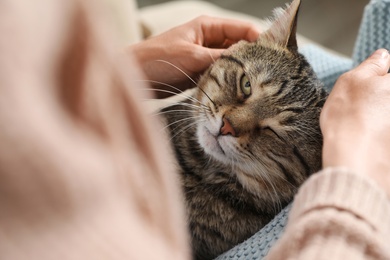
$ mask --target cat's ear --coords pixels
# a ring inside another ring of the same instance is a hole
[[[298,49],[296,37],[297,23],[297,17],[299,9],[301,2],[300,0],[293,0],[291,4],[284,9],[280,8],[274,9],[274,15],[275,17],[268,30],[262,35],[259,37],[264,37],[270,41],[275,43],[296,53]]]

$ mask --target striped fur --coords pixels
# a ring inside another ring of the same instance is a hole
[[[327,95],[305,58],[297,52],[295,37],[295,28],[290,28],[287,41],[274,41],[261,36],[257,42],[251,43],[243,41],[233,46],[204,73],[200,80],[193,100],[171,106],[163,110],[167,123],[180,171],[186,202],[189,228],[191,232],[195,259],[210,259],[227,250],[252,235],[267,223],[285,206],[291,201],[298,188],[309,175],[319,170],[321,166],[322,137],[319,126],[319,115]],[[244,95],[240,83],[244,75],[249,79],[251,87],[251,95]],[[296,24],[296,0],[284,14],[291,14],[291,6],[295,3],[295,12],[289,20],[292,24]]]

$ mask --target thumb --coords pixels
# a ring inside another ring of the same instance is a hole
[[[383,76],[387,74],[389,70],[390,66],[390,56],[389,52],[385,49],[380,49],[375,51],[372,55],[360,64],[355,70],[360,71],[366,75],[364,76]]]

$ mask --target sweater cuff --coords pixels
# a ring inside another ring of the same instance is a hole
[[[384,232],[389,235],[390,229],[390,214],[390,204],[386,194],[371,180],[364,176],[358,175],[345,168],[327,168],[313,175],[303,184],[295,198],[292,210],[289,217],[291,222],[294,222],[303,215],[313,210],[317,210],[323,208],[334,208],[339,210],[346,211],[365,221],[370,225],[378,232]]]

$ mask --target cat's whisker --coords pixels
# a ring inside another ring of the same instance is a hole
[[[166,125],[166,126],[161,129],[161,131],[162,131],[171,126],[178,123],[183,122],[189,121],[200,118],[200,116],[191,116],[193,117],[182,118],[184,119],[177,120],[171,123]]]
[[[282,209],[281,203],[279,199],[279,194],[278,196],[277,190],[271,179],[272,179],[272,176],[268,176],[270,175],[266,172],[262,172],[264,173],[260,176],[262,176],[266,179],[266,183],[268,183],[271,187],[274,194],[274,196],[270,196],[274,199],[276,199],[276,203],[274,203],[274,207],[275,215],[278,211],[278,208]]]
[[[177,136],[187,131],[187,130],[197,124],[194,122],[193,122],[189,124],[187,123],[188,122],[183,122],[181,123],[180,124],[180,125],[175,127],[172,131],[173,132],[175,132],[175,134],[171,135],[170,139],[169,140],[171,143],[173,139]],[[184,124],[188,124],[186,127],[183,127]],[[179,128],[179,129],[181,130],[177,131],[175,130]]]
[[[166,106],[167,107],[178,105],[188,107],[191,109],[200,109],[202,108],[208,110],[206,111],[211,111],[211,109],[207,106],[202,104],[202,106],[198,104],[188,103],[182,102],[178,102],[172,103],[172,101],[164,99],[159,99],[159,102],[165,102],[170,105]],[[157,99],[142,99],[142,101],[154,101]],[[195,111],[190,111],[192,112],[194,112]],[[187,110],[189,111],[191,110]]]
[[[175,68],[185,75],[190,81],[194,83],[195,86],[198,86],[198,87],[205,95],[215,106],[216,104],[214,102],[204,90],[200,87],[199,87],[197,83],[185,72],[177,66],[170,62],[163,60],[156,60],[156,61],[165,63]]]
[[[142,80],[135,80],[138,81],[148,82],[151,83],[158,84],[169,87],[170,88],[177,91],[177,92],[172,91],[170,92],[166,92],[170,90],[166,90],[163,92],[175,95],[178,95],[182,97],[192,101],[201,105],[203,105],[199,100],[194,97],[190,95],[186,95],[184,91],[170,84],[158,81],[152,80],[144,79]],[[146,90],[161,91],[160,89],[153,89],[149,88]]]
[[[199,122],[194,122],[190,124],[186,127],[185,127],[176,133],[171,137],[169,141],[173,141],[171,140],[176,137],[176,136],[181,134],[183,133],[190,128],[197,124]]]
[[[187,123],[187,121],[194,121],[198,120],[198,121],[202,119],[201,116],[192,116],[188,117],[181,119],[175,121],[169,124],[168,126],[172,126],[176,124],[176,125],[180,123],[183,124]]]
[[[202,106],[195,104],[186,103],[182,102],[178,102],[174,104],[179,105],[185,106],[191,108],[195,108],[199,109],[202,108],[206,110],[207,111],[211,111],[211,109],[207,106],[202,104]]]
[[[157,113],[152,114],[154,115],[152,116],[158,116],[170,113],[178,113],[180,112],[192,114],[194,112],[190,110],[180,109],[182,110],[178,109],[176,110],[161,111]]]
[[[197,85],[196,81],[191,78],[186,72],[177,66],[170,62],[165,60],[157,60],[155,61],[165,63],[173,67],[185,75],[190,81],[194,83],[195,86],[197,86]]]
[[[276,178],[269,173],[274,172],[272,169],[266,170],[264,168],[260,168],[258,164],[258,159],[254,154],[249,151],[244,150],[240,153],[248,158],[245,163],[247,168],[252,170],[249,171],[257,173],[255,178],[259,178],[264,184],[267,188],[267,192],[271,195],[270,196],[274,201],[273,205],[273,209],[276,215],[281,210],[283,209],[282,204],[278,194],[277,189],[273,182],[273,180]],[[287,181],[284,176],[278,176],[282,179]],[[238,164],[239,163],[235,160],[234,164]],[[248,163],[251,161],[255,162],[257,163]],[[288,185],[292,185],[291,183],[287,182]],[[233,167],[232,170],[234,171]]]
[[[213,62],[214,64],[215,62],[215,60],[211,53],[210,49],[208,47],[206,43],[205,46],[206,48],[207,46],[206,50],[207,49],[209,55]]]
[[[206,111],[210,112],[212,110],[209,107],[205,106],[200,106],[195,104],[180,102],[178,102],[173,104],[174,106],[177,105],[189,108],[189,112],[190,111],[194,113],[197,111]],[[201,110],[202,108],[206,110]]]
[[[142,90],[151,91],[155,91],[159,92],[166,93],[183,97],[184,98],[192,101],[199,104],[199,106],[206,106],[203,104],[199,101],[191,96],[187,95],[186,95],[183,93],[177,93],[173,91],[160,89],[159,89],[146,88]],[[148,100],[154,100],[152,99],[145,99]],[[159,100],[164,100],[162,99],[161,99]]]
[[[280,207],[280,211],[282,208],[280,200],[278,200],[279,196],[275,187],[272,181],[272,176],[269,176],[269,172],[259,168],[257,164],[251,164],[250,168],[252,168],[254,173],[255,172],[259,174],[255,175],[261,178],[264,183],[268,188],[268,191],[273,193],[275,195],[270,197],[274,198],[278,199],[277,200],[274,206],[275,208],[274,207],[275,215],[278,211],[279,213],[277,206]],[[247,153],[247,156],[250,157],[252,161],[258,161],[258,159],[251,153]]]
[[[171,135],[173,135],[171,139],[171,141],[173,137],[176,136],[177,130],[178,128],[179,130],[180,131],[189,129],[187,127],[183,128],[183,125],[189,125],[193,126],[197,124],[197,123],[201,121],[201,118],[189,118],[188,120],[176,121],[172,123],[171,124],[172,127],[174,124],[174,128],[172,129],[171,130]],[[175,133],[175,135],[172,134]]]
[[[286,139],[286,142],[291,142],[292,139],[293,141],[295,137],[297,132],[305,133],[302,135],[307,141],[311,142],[315,142],[319,145],[322,145],[322,140],[323,139],[319,138],[319,134],[313,127],[301,124],[299,126],[293,127],[295,128],[285,132],[287,135],[289,140]],[[290,133],[291,131],[291,135]]]
[[[186,129],[184,129],[186,128],[182,126],[185,125],[190,125],[193,123],[188,124],[187,122],[182,122],[173,129],[172,128],[172,132],[175,132],[175,134],[171,136],[170,140],[169,138],[170,141],[174,139],[172,138],[174,138],[179,134],[182,132],[184,133]]]
[[[260,175],[265,179],[265,183],[266,183],[272,188],[269,191],[271,192],[272,191],[274,195],[275,196],[269,196],[273,199],[275,199],[277,200],[276,203],[272,203],[274,204],[274,209],[275,215],[278,211],[277,205],[278,206],[281,208],[280,204],[280,200],[278,200],[278,194],[276,188],[273,183],[270,179],[271,179],[268,175],[267,173]]]
[[[145,88],[144,88],[141,90],[148,91],[155,91],[169,94],[182,96],[183,98],[190,99],[190,97],[186,95],[184,95],[181,93],[177,93],[173,91],[161,89]]]

